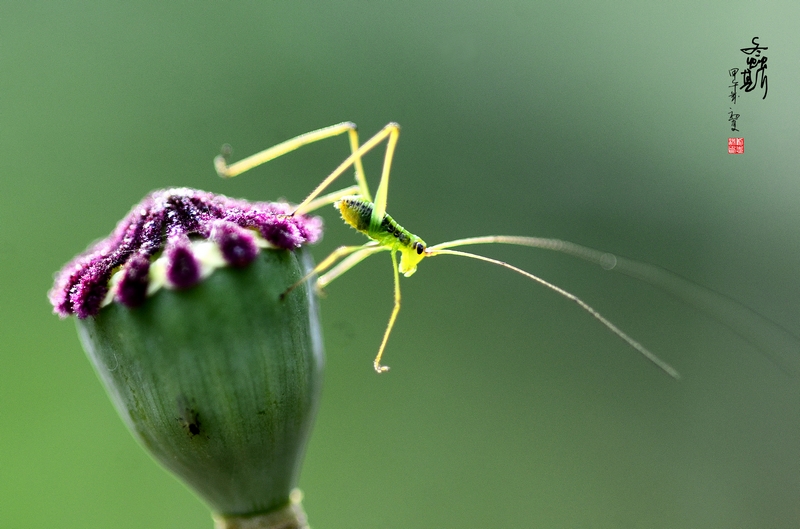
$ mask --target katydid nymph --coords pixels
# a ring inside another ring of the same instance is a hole
[[[481,244],[507,244],[560,251],[613,268],[616,259],[613,255],[559,240],[517,236],[503,236],[497,235],[459,239],[428,246],[423,240],[400,226],[386,211],[390,169],[400,130],[399,124],[390,123],[364,143],[360,144],[355,124],[346,122],[300,135],[232,164],[228,164],[228,147],[223,148],[223,153],[215,158],[215,167],[221,177],[230,178],[310,143],[347,133],[352,153],[302,201],[290,215],[304,214],[333,203],[345,222],[370,239],[366,244],[339,247],[323,260],[306,276],[285,291],[282,297],[299,285],[320,273],[315,283],[321,289],[371,255],[388,251],[392,261],[394,281],[394,305],[374,363],[375,370],[380,374],[390,369],[380,363],[401,306],[399,273],[409,278],[416,270],[418,265],[423,259],[440,255],[461,256],[494,264],[514,271],[552,290],[574,302],[668,375],[676,379],[680,376],[675,369],[629,336],[581,299],[546,280],[505,262],[477,254],[451,249],[457,247]],[[374,200],[367,185],[361,157],[385,140],[387,141],[381,177]],[[356,185],[321,196],[328,187],[352,165],[355,169]]]

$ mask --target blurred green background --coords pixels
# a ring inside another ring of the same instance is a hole
[[[303,198],[349,151],[343,137],[309,147],[229,182],[217,179],[210,162],[223,143],[234,145],[234,160],[305,131],[347,120],[358,122],[363,140],[392,119],[403,125],[389,196],[389,210],[396,220],[431,244],[469,235],[510,234],[558,237],[663,266],[742,302],[798,335],[800,331],[799,159],[800,7],[794,2],[348,2],[64,2],[4,2],[0,10],[0,137],[2,145],[0,359],[0,525],[7,527],[211,528],[208,510],[193,494],[153,463],[123,427],[82,352],[72,323],[53,316],[45,296],[55,271],[93,240],[106,235],[133,204],[155,187],[190,186],[255,200]],[[786,351],[759,349],[711,318],[646,284],[561,255],[521,248],[481,248],[540,275],[580,296],[683,373],[679,383],[665,376],[573,304],[506,270],[449,256],[424,262],[415,277],[403,281],[404,306],[384,360],[393,371],[379,378],[370,367],[391,308],[391,273],[388,256],[375,257],[330,286],[321,304],[328,360],[325,392],[301,479],[312,527],[784,528],[800,526],[800,373],[784,367],[797,361],[800,340],[788,339]],[[743,49],[756,34],[769,49],[769,96],[749,94],[736,103],[745,155],[727,155],[728,68],[744,68]],[[336,245],[362,241],[329,210],[323,211],[329,230],[315,252],[318,260]],[[376,152],[365,161],[372,187],[376,186],[382,156]]]

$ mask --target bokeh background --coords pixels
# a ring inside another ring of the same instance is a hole
[[[234,160],[305,131],[347,120],[358,122],[363,139],[391,120],[403,125],[389,196],[389,210],[399,222],[431,243],[472,235],[511,234],[558,237],[665,267],[751,307],[795,335],[800,334],[799,154],[800,8],[795,2],[704,2],[151,2],[5,2],[0,8],[0,268],[0,525],[7,527],[211,528],[208,510],[191,492],[152,462],[123,427],[81,350],[73,324],[53,316],[45,296],[56,270],[93,240],[107,234],[130,207],[155,187],[190,186],[255,200],[303,198],[349,151],[343,137],[314,145],[231,181],[217,180],[210,161],[224,142],[235,146]],[[800,526],[800,341],[753,319],[753,326],[781,339],[761,346],[656,288],[568,257],[524,248],[481,248],[485,253],[510,261],[574,292],[681,371],[682,381],[671,380],[571,303],[506,270],[450,257],[425,261],[416,276],[403,282],[404,306],[385,357],[393,372],[377,377],[370,366],[392,306],[389,257],[374,258],[332,284],[321,304],[328,360],[325,392],[300,482],[313,528],[408,527],[782,528]],[[745,155],[728,155],[728,69],[744,65],[742,52],[754,35],[768,48],[769,96],[748,94],[736,104]],[[336,245],[361,241],[330,209],[323,212],[329,230],[315,252],[318,260]],[[369,180],[376,187],[381,154],[366,159]]]

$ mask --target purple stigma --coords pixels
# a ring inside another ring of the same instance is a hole
[[[200,264],[195,257],[190,248],[188,238],[182,237],[179,241],[172,243],[168,246],[167,253],[168,261],[166,275],[170,283],[177,288],[182,289],[188,288],[195,285],[200,280]]]
[[[80,318],[84,318],[94,313],[101,304],[108,291],[108,283],[111,273],[103,267],[90,265],[81,277],[81,281],[74,285],[70,290],[69,297],[72,308],[75,314]]]
[[[260,232],[263,237],[277,246],[292,244],[292,241],[296,240],[302,237],[300,231],[294,224],[290,222],[291,218],[285,217],[270,225],[262,226]]]
[[[149,282],[150,261],[162,250],[168,258],[167,275],[169,281],[178,288],[188,288],[200,279],[200,264],[189,247],[188,238],[215,239],[226,261],[233,266],[245,266],[255,258],[258,250],[252,230],[259,233],[276,248],[290,250],[318,241],[322,228],[320,218],[290,215],[292,208],[286,203],[254,203],[187,188],[176,188],[156,191],[147,196],[120,222],[110,236],[100,241],[66,265],[57,275],[54,286],[48,295],[56,313],[63,317],[73,314],[83,318],[97,314],[109,290],[109,281],[113,272],[122,267],[123,275],[114,294],[116,300],[129,307],[134,307],[144,302]]]
[[[227,221],[217,221],[214,226],[211,237],[218,243],[222,254],[227,263],[236,267],[242,267],[247,265],[254,260],[258,252],[258,248],[255,239],[252,234],[232,223]]]
[[[116,297],[117,301],[131,308],[137,307],[143,304],[146,298],[147,289],[149,284],[149,279],[148,275],[150,267],[150,258],[145,254],[137,253],[126,263],[123,276],[117,288]]]

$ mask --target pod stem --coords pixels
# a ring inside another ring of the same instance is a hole
[[[298,489],[294,489],[290,496],[290,503],[280,509],[263,514],[252,516],[229,516],[214,514],[215,529],[310,529],[305,511],[302,506],[302,492]]]

